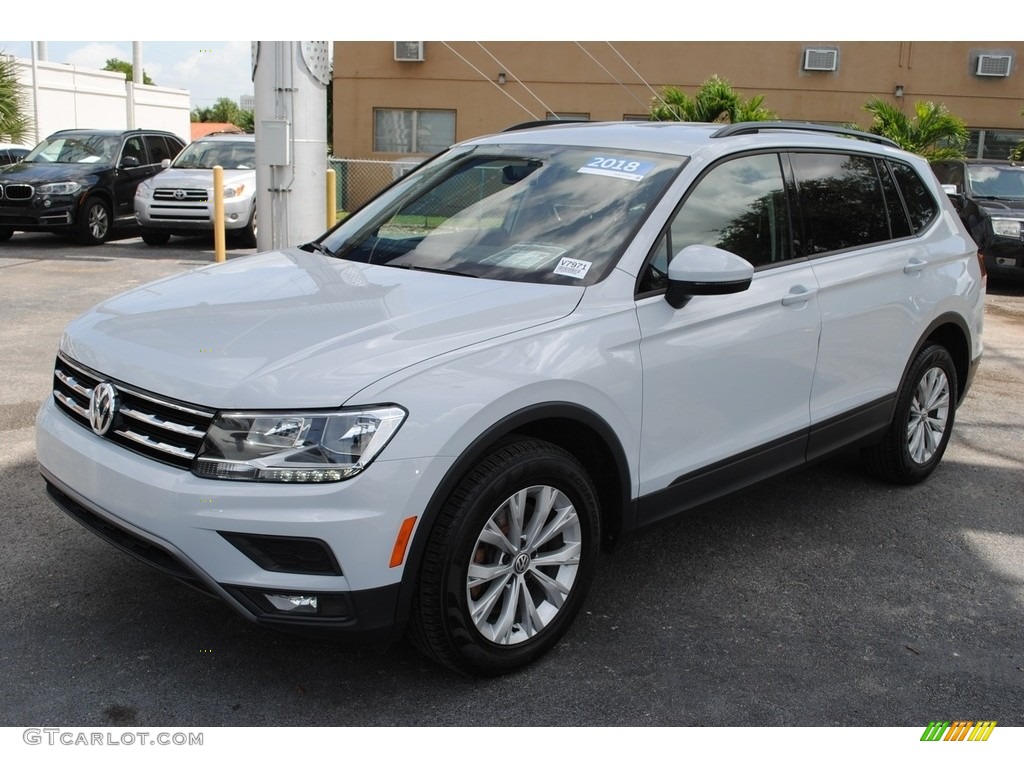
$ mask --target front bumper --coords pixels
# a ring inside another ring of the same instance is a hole
[[[1024,243],[1006,238],[992,238],[981,250],[983,254],[987,272],[992,276],[1024,279]]]
[[[421,482],[438,471],[425,460],[378,461],[358,477],[339,483],[306,486],[209,480],[138,455],[91,433],[61,412],[48,397],[37,417],[37,454],[50,498],[75,520],[123,550],[166,573],[223,600],[246,619],[278,628],[379,640],[391,636],[396,624],[396,605],[404,568],[389,565],[401,521],[410,516],[420,517],[430,491]],[[336,572],[296,572],[307,569],[268,565],[230,540],[236,537],[320,541],[338,567]],[[265,595],[318,595],[321,607],[314,616],[275,610]]]
[[[16,230],[52,230],[70,227],[75,223],[76,207],[75,201],[71,196],[35,196],[30,200],[20,204],[9,200],[0,206],[0,227],[9,227]]]
[[[136,222],[145,229],[187,234],[213,231],[213,200],[196,202],[140,198],[136,198],[134,206]],[[225,229],[229,231],[246,228],[251,215],[253,202],[251,197],[225,198],[224,205]]]

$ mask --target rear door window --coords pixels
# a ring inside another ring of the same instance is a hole
[[[798,191],[798,196],[803,224],[803,254],[810,256],[883,242],[891,238],[885,199],[873,158],[864,156],[827,153],[795,153],[790,156]]]

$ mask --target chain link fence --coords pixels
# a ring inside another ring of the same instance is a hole
[[[386,186],[407,173],[419,164],[420,160],[404,161],[366,160],[335,158],[329,158],[329,166],[335,171],[336,197],[338,211],[352,211],[359,207]]]

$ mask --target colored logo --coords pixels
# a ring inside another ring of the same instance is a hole
[[[926,728],[920,740],[925,741],[987,741],[996,726],[997,721],[931,721]]]

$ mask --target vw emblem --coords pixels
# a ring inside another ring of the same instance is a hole
[[[119,406],[117,392],[114,386],[109,382],[101,382],[94,387],[90,398],[89,409],[89,419],[92,430],[99,436],[103,436],[110,430]]]
[[[186,193],[184,189],[174,189],[173,195],[176,200],[182,200],[186,198]]]
[[[513,569],[516,574],[523,574],[528,570],[531,563],[531,559],[528,553],[522,552],[513,560]]]

